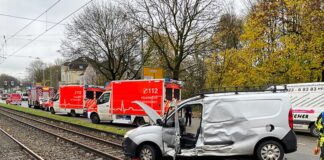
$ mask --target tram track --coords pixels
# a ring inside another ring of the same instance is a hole
[[[16,121],[24,125],[34,128],[43,132],[51,135],[73,144],[99,156],[100,157],[104,157],[104,159],[110,159],[119,160],[124,159],[124,157],[122,152],[122,148],[121,144],[116,143],[101,139],[97,137],[94,137],[68,129],[50,124],[48,124],[39,120],[36,120],[32,118],[20,115],[11,111],[5,111],[2,109],[0,109],[0,114]]]
[[[2,146],[0,147],[4,147],[9,150],[14,150],[14,153],[10,154],[9,155],[7,151],[8,150],[4,151],[2,149],[0,150],[7,153],[1,153],[1,157],[0,159],[27,159],[40,160],[44,160],[44,158],[43,158],[37,154],[31,149],[26,146],[22,143],[16,139],[11,135],[1,128],[0,129],[1,144]]]

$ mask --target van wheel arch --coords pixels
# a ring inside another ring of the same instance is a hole
[[[254,147],[254,155],[257,155],[257,150],[259,146],[260,145],[264,142],[270,141],[274,141],[280,144],[283,148],[284,152],[283,154],[285,154],[287,151],[287,147],[282,143],[280,139],[273,137],[267,137],[265,138],[264,138],[258,141],[258,142]]]
[[[140,154],[140,150],[143,146],[148,145],[154,148],[156,152],[157,158],[156,160],[158,160],[162,159],[162,153],[159,147],[156,143],[148,141],[144,142],[143,142],[139,145],[138,146],[136,150],[136,157],[138,157],[139,159]]]

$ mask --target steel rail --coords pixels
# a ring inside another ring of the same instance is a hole
[[[122,149],[122,145],[117,143],[112,142],[102,139],[100,139],[100,138],[87,135],[86,134],[71,130],[72,129],[69,129],[58,126],[52,124],[46,123],[42,121],[38,120],[28,117],[17,114],[10,111],[5,110],[1,109],[0,110],[14,115],[20,117],[33,121],[37,122],[38,123],[42,123],[40,124],[51,126],[51,127],[60,129],[75,134],[86,137],[86,138],[93,139],[100,142],[109,144],[110,145],[114,145],[112,146],[117,147],[121,149]]]
[[[12,140],[15,142],[21,147],[25,150],[32,156],[38,160],[44,160],[44,159],[33,151],[23,144],[16,139],[8,133],[1,128],[0,129],[1,133],[2,132]]]
[[[35,114],[27,113],[22,111],[10,109],[11,108],[0,107],[2,111],[3,110],[10,110],[21,113],[26,114],[28,115],[37,117],[45,119],[52,121],[58,122],[70,125],[72,126],[81,128],[97,132],[100,132],[108,134],[112,136],[114,136],[118,138],[123,138],[123,135],[107,131],[99,130],[100,129],[91,128],[75,124],[67,122],[61,121],[54,119],[46,117],[34,115]]]
[[[20,123],[28,126],[39,130],[46,133],[54,136],[64,140],[87,150],[91,152],[93,152],[102,157],[103,157],[114,160],[123,160],[122,158],[116,157],[115,156],[108,153],[105,153],[96,149],[90,147],[75,141],[73,141],[69,139],[59,135],[54,134],[56,133],[52,133],[48,131],[46,131],[46,130],[32,125],[17,119],[11,116],[1,113],[0,114],[2,115],[12,119]],[[115,150],[114,152],[116,152]]]

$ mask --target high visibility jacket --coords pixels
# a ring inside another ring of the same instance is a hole
[[[324,112],[322,112],[317,119],[315,123],[316,128],[319,132],[320,133],[319,136],[319,141],[320,147],[322,147],[324,143],[324,131],[323,120]]]

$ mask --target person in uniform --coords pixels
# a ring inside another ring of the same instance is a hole
[[[324,112],[322,112],[318,117],[315,123],[316,128],[319,133],[319,138],[317,144],[317,148],[316,146],[314,153],[319,152],[319,148],[321,153],[320,156],[320,160],[324,160],[324,144],[323,146],[324,140],[324,125],[323,127]]]

